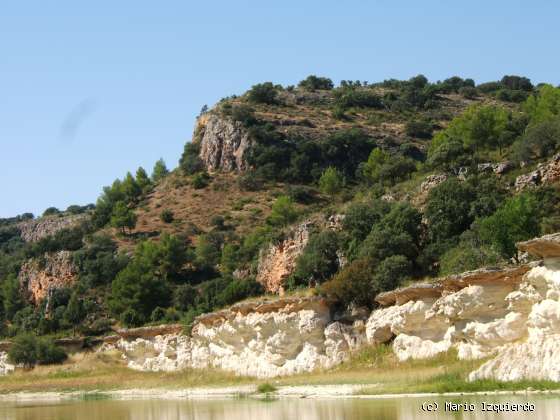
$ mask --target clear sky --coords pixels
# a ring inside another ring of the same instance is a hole
[[[3,3],[0,19],[0,218],[30,211],[39,215],[46,207],[95,202],[102,187],[141,165],[150,170],[156,160],[163,156],[169,167],[175,167],[185,142],[190,139],[195,118],[203,104],[211,105],[222,97],[243,92],[253,84],[264,81],[293,85],[309,74],[329,76],[336,82],[342,79],[378,81],[388,78],[408,78],[421,72],[433,81],[457,74],[481,82],[499,79],[504,74],[521,74],[537,82],[560,83],[558,44],[560,37],[560,3],[553,1],[344,1],[241,1],[74,1],[24,0]]]

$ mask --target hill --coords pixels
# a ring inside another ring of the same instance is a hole
[[[355,306],[376,307],[376,294],[422,279],[494,265],[506,266],[528,258],[515,248],[516,242],[560,230],[558,185],[560,137],[560,89],[544,84],[535,87],[527,78],[506,75],[502,80],[476,85],[472,80],[455,77],[433,84],[421,75],[406,81],[389,80],[379,83],[344,81],[336,88],[330,79],[311,76],[294,88],[265,83],[256,85],[241,97],[228,97],[200,114],[191,142],[187,143],[179,167],[170,172],[160,160],[150,176],[142,167],[105,188],[95,206],[72,206],[64,212],[51,208],[39,219],[27,214],[0,221],[1,336],[12,336],[32,330],[41,335],[100,335],[116,327],[179,322],[188,326],[196,316],[261,294],[321,294],[340,307]]]

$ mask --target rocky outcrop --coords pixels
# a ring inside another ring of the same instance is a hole
[[[516,178],[515,185],[516,190],[520,191],[530,187],[534,187],[540,185],[546,185],[560,181],[560,154],[556,154],[548,162],[539,164],[535,170],[527,174],[520,175]]]
[[[89,217],[87,214],[80,214],[76,215],[56,216],[48,216],[37,219],[25,221],[18,224],[18,228],[20,229],[22,239],[27,242],[35,242],[41,239],[54,234],[63,229],[74,227],[78,225]]]
[[[199,117],[195,131],[195,141],[199,142],[200,148],[200,157],[204,165],[208,171],[243,171],[247,169],[246,154],[251,144],[247,130],[243,127],[242,123],[218,116],[212,113],[207,113]]]
[[[285,281],[292,273],[295,268],[297,258],[300,256],[308,242],[311,231],[314,225],[312,221],[306,221],[296,226],[288,235],[287,238],[278,243],[273,244],[261,251],[259,258],[256,280],[263,285],[264,289],[268,292],[275,293],[282,293]]]
[[[350,325],[332,321],[328,303],[320,298],[292,298],[270,301],[238,304],[226,310],[200,316],[195,322],[190,336],[175,332],[155,336],[139,337],[124,336],[113,345],[104,346],[103,350],[116,349],[121,351],[132,369],[159,371],[170,371],[187,368],[218,368],[244,375],[260,377],[270,377],[307,372],[320,368],[328,368],[346,359],[352,350],[362,346],[365,338],[365,323],[359,319]]]
[[[34,304],[38,304],[50,294],[53,290],[71,286],[77,279],[77,270],[72,261],[71,254],[69,251],[61,251],[51,254],[46,254],[39,258],[30,259],[22,265],[18,278],[20,286],[30,301]]]
[[[3,351],[0,351],[0,376],[6,375],[14,371],[16,366],[10,363],[9,362],[7,353]]]
[[[427,176],[420,186],[417,193],[413,198],[413,202],[416,206],[420,207],[424,206],[427,200],[429,192],[434,188],[448,179],[448,174],[435,174]]]
[[[459,358],[466,359],[491,358],[480,367],[469,375],[470,380],[494,378],[504,380],[538,379],[560,381],[560,283],[560,234],[553,234],[518,244],[519,249],[545,260],[541,262],[502,270],[493,269],[479,270],[458,276],[452,276],[430,284],[419,284],[378,295],[377,302],[386,306],[373,312],[366,325],[367,340],[371,343],[380,343],[392,340],[393,349],[399,360],[428,358],[453,348],[457,350]]]

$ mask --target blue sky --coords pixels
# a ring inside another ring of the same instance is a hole
[[[558,52],[560,6],[554,1],[476,1],[462,2],[438,1],[235,1],[102,1],[23,1],[3,3],[0,18],[0,182],[1,189],[0,218],[30,211],[39,214],[47,207],[94,202],[103,186],[141,165],[150,170],[156,160],[163,156],[169,167],[175,167],[185,142],[191,137],[194,120],[203,104],[211,105],[222,97],[244,91],[261,80],[293,85],[309,74],[325,75],[337,82],[343,79],[378,81],[388,78],[408,78],[421,72],[433,81],[457,74],[480,82],[499,79],[504,74],[526,75],[536,82],[560,83],[560,56]]]

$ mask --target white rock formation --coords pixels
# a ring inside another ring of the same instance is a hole
[[[320,368],[328,368],[345,360],[353,349],[359,348],[365,340],[365,326],[363,321],[355,321],[353,325],[331,322],[330,310],[326,302],[318,298],[303,299],[286,299],[269,303],[238,305],[226,310],[201,317],[193,328],[191,337],[176,333],[160,335],[154,337],[129,339],[121,338],[115,345],[123,354],[131,368],[140,370],[171,371],[186,368],[219,368],[239,374],[260,377],[270,377],[307,372]]]
[[[229,309],[199,317],[190,337],[169,329],[153,332],[122,333],[115,345],[133,369],[170,371],[185,368],[219,368],[242,375],[269,377],[307,372],[320,368],[329,368],[347,359],[352,352],[362,346],[390,342],[399,360],[430,358],[454,348],[461,359],[490,359],[468,376],[472,380],[490,378],[502,380],[537,379],[560,380],[560,233],[519,244],[519,248],[544,259],[542,263],[534,263],[506,269],[484,269],[445,278],[431,284],[418,284],[378,295],[376,299],[383,307],[372,312],[366,322],[362,317],[350,317],[345,323],[333,321],[327,302],[319,298],[295,298],[236,305]]]
[[[0,352],[0,376],[5,375],[15,370],[15,366],[13,365],[8,362],[8,354],[5,352]]]

